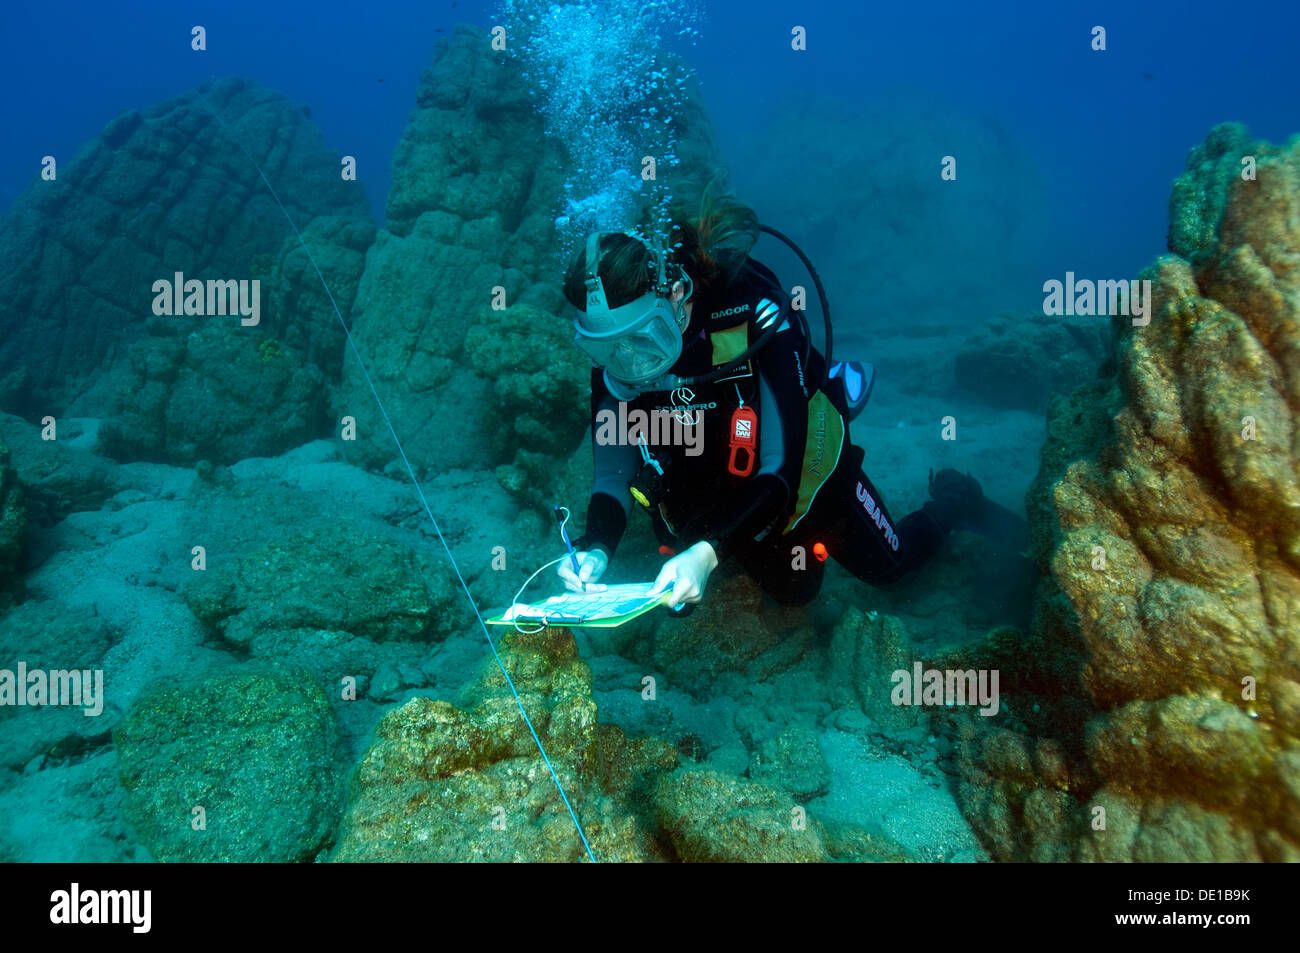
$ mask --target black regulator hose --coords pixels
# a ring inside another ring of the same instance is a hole
[[[758,229],[779,239],[795,253],[809,272],[818,294],[823,312],[825,331],[824,363],[819,389],[825,389],[829,381],[829,371],[831,366],[832,330],[829,305],[823,284],[812,263],[803,251],[785,234],[765,224],[759,224]],[[763,348],[777,332],[778,325],[769,328],[748,348],[730,362],[707,373],[684,379],[674,379],[674,386],[693,386],[711,382],[730,373]],[[809,331],[806,319],[800,311],[796,316],[803,326],[806,339]],[[810,337],[807,344],[811,348]]]
[[[813,264],[799,246],[783,233],[765,224],[759,224],[759,230],[771,235],[786,244],[798,257],[810,274],[818,294],[823,312],[825,330],[824,363],[821,387],[825,387],[829,379],[829,371],[832,364],[832,326],[827,296],[822,282]]]

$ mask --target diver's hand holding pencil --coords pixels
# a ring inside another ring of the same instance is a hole
[[[588,552],[574,552],[571,559],[566,559],[557,564],[557,573],[569,591],[578,592],[597,592],[606,590],[606,585],[596,583],[608,566],[608,558],[602,550],[596,549]]]

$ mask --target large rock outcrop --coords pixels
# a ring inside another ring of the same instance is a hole
[[[566,199],[564,172],[576,160],[567,152],[574,144],[549,135],[521,61],[492,50],[488,33],[462,24],[451,37],[439,40],[434,66],[422,74],[416,107],[395,153],[386,227],[370,248],[356,298],[354,335],[361,358],[417,471],[495,467],[503,486],[529,504],[536,503],[535,474],[562,467],[581,446],[587,423],[590,363],[572,343],[571,309],[560,291],[566,262],[555,220]],[[359,365],[351,353],[345,357],[343,385],[335,402],[335,417],[355,417],[357,439],[340,441],[349,460],[371,467],[392,465],[398,454]],[[683,110],[680,154],[683,173],[697,174],[718,164],[702,109]]]
[[[1048,577],[1040,589],[1033,644],[1001,637],[973,653],[980,664],[1001,668],[1011,718],[996,730],[966,724],[963,805],[996,856],[1005,859],[1291,861],[1300,859],[1300,455],[1300,138],[1280,149],[1247,140],[1240,128],[1219,128],[1193,154],[1174,191],[1176,214],[1170,242],[1180,256],[1164,256],[1139,277],[1152,281],[1153,311],[1148,327],[1116,319],[1118,374],[1053,403],[1041,472],[1029,495],[1037,558]],[[1242,177],[1244,155],[1256,157],[1256,177]],[[1184,215],[1178,213],[1195,195],[1202,198]]]
[[[326,150],[318,130],[297,107],[280,94],[238,78],[214,80],[145,110],[123,112],[73,158],[61,158],[55,181],[35,180],[6,215],[0,269],[0,325],[9,330],[0,341],[0,398],[6,409],[32,418],[67,413],[103,416],[117,389],[105,371],[126,359],[130,343],[142,339],[153,310],[155,281],[183,273],[187,279],[260,279],[270,293],[276,264],[311,297],[318,282],[292,259],[298,242],[243,149],[260,164],[296,223],[318,245],[357,249],[357,235],[346,232],[370,227],[360,184],[341,180],[337,156]],[[331,309],[305,324],[291,303],[297,294],[265,293],[259,334],[242,336],[255,350],[263,333],[319,360],[323,373],[338,375],[337,320]],[[349,303],[348,257],[322,253],[322,265]],[[195,331],[213,318],[181,315],[164,318],[181,333]],[[331,216],[336,223],[313,232],[308,225],[319,216]],[[311,341],[318,333],[329,346],[318,350]]]
[[[720,678],[767,678],[798,665],[812,649],[818,636],[804,609],[778,605],[768,597],[735,564],[715,574],[709,581],[710,595],[692,613],[688,621],[667,613],[648,614],[633,643],[624,651],[663,674],[672,687],[703,697],[719,691]],[[643,571],[653,577],[664,557],[639,554],[629,545],[627,559],[645,559]]]
[[[174,328],[153,324],[162,332],[131,345],[121,394],[115,403],[113,416],[100,427],[100,450],[123,461],[143,460],[181,464],[205,460],[228,464],[250,456],[273,456],[328,432],[324,381],[320,370],[305,364],[273,339],[256,331],[249,337],[234,319],[217,319],[187,334],[176,334]]]
[[[244,327],[238,317],[191,318],[149,317],[146,337],[133,343],[113,376],[117,390],[99,435],[99,450],[120,459],[190,464],[202,459],[223,465],[253,456],[273,456],[330,432],[329,397],[342,372],[344,332],[338,316],[347,321],[364,257],[375,230],[367,220],[321,215],[302,234],[341,311],[337,315],[298,238],[288,237],[273,264],[269,256],[258,260],[256,267],[272,269],[261,280],[264,314],[258,326]]]
[[[422,74],[415,110],[395,152],[385,231],[380,232],[368,254],[356,297],[354,334],[361,356],[412,461],[420,468],[482,467],[511,460],[491,437],[499,428],[497,379],[478,373],[465,351],[467,331],[480,326],[491,332],[503,312],[490,309],[499,288],[504,289],[504,305],[538,307],[537,319],[561,325],[560,262],[554,255],[553,209],[561,190],[562,145],[547,139],[516,65],[492,51],[485,31],[462,24],[450,39],[439,39],[434,66]],[[387,464],[397,453],[355,358],[347,354],[337,415],[356,417],[358,440],[342,444],[349,458],[370,466]],[[520,371],[552,370],[558,377],[570,368],[546,353],[532,353]],[[566,436],[571,451],[581,438],[581,429]],[[526,140],[537,148],[517,149]]]

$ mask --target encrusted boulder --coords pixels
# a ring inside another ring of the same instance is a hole
[[[1011,858],[1134,860],[1300,860],[1300,853],[1300,496],[1297,433],[1300,393],[1300,137],[1280,148],[1247,141],[1232,128],[1219,128],[1189,159],[1189,170],[1174,191],[1176,207],[1201,197],[1186,219],[1176,215],[1170,243],[1184,256],[1163,256],[1139,277],[1153,282],[1150,325],[1116,318],[1117,379],[1099,382],[1054,405],[1043,464],[1029,498],[1035,553],[1046,577],[1039,591],[1033,647],[999,648],[1011,718],[995,732],[968,726],[962,784],[967,812],[997,857]],[[1255,157],[1253,178],[1240,160]]]
[[[907,853],[889,838],[848,823],[824,824],[795,801],[790,794],[766,784],[715,771],[685,767],[658,780],[653,792],[656,816],[678,859],[687,862],[752,863],[897,862],[909,859]]]
[[[491,439],[498,458],[511,459],[519,448],[566,456],[579,447],[590,418],[588,393],[590,362],[574,344],[572,324],[536,307],[520,305],[497,312],[484,307],[465,335],[465,355],[470,366],[482,377],[492,382],[495,412]]]
[[[809,824],[789,794],[760,783],[717,772],[683,769],[662,780],[655,791],[658,821],[667,833],[679,858],[688,862],[769,862],[796,863],[823,862],[830,858],[819,824]]]
[[[387,714],[376,729],[376,740],[356,770],[334,861],[579,861],[587,853],[498,665],[488,658],[478,679],[465,690],[459,706],[419,696]],[[663,860],[663,852],[639,808],[653,779],[676,766],[677,754],[670,744],[653,738],[630,742],[618,729],[597,724],[590,669],[579,658],[572,634],[566,629],[548,629],[529,635],[506,630],[497,643],[500,657],[578,817],[595,856],[602,861]]]
[[[113,461],[98,455],[91,450],[97,439],[99,421],[94,419],[56,418],[53,432],[58,439],[42,439],[42,429],[16,416],[0,413],[0,441],[8,445],[10,465],[22,487],[29,523],[43,527],[53,526],[72,513],[99,509],[114,495],[133,486],[135,477]]]
[[[791,726],[761,744],[759,750],[752,755],[749,768],[749,777],[788,792],[801,803],[826,794],[831,787],[831,772],[815,732],[805,726]]]
[[[121,714],[120,709],[105,704],[103,658],[119,635],[89,607],[74,607],[54,601],[27,600],[0,617],[0,668],[15,672],[21,662],[29,674],[39,670],[46,673],[47,698],[42,706],[16,705],[13,698],[0,705],[0,767],[19,771],[34,758],[75,756],[105,741]],[[71,691],[70,704],[54,704],[57,692]],[[14,687],[21,692],[29,687],[18,683]],[[60,687],[56,692],[54,681],[57,677]]]
[[[374,641],[403,640],[431,641],[464,631],[469,618],[463,597],[444,562],[356,526],[321,524],[259,548],[242,557],[209,567],[184,589],[184,597],[194,614],[224,640],[245,647],[272,633],[322,630],[341,631]]]
[[[208,319],[208,323],[187,334],[151,336],[132,344],[121,390],[109,419],[101,426],[99,446],[103,452],[118,459],[190,464],[203,460],[226,464],[251,456],[273,456],[328,432],[326,391],[323,374],[260,330],[240,327],[236,319]]]
[[[762,591],[747,577],[733,572],[709,579],[711,593],[686,620],[659,611],[652,615],[653,637],[649,640],[654,668],[664,673],[670,685],[705,696],[715,689],[719,674],[747,672],[750,677],[764,677],[794,666],[810,648],[816,635],[800,608],[778,606],[765,601]]]
[[[895,686],[891,673],[901,669],[911,673],[913,657],[907,632],[898,618],[849,608],[834,629],[828,656],[828,674],[832,703],[840,707],[857,707],[882,728],[905,728],[918,724],[922,718],[921,710],[912,706],[894,705],[891,696]]]
[[[127,794],[126,813],[130,824],[157,861],[291,862],[312,860],[333,832],[342,802],[342,775],[337,729],[332,710],[321,688],[300,669],[232,670],[177,684],[173,680],[147,691],[134,702],[114,733],[121,783]]]

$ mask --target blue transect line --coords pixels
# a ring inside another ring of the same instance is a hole
[[[378,394],[349,329],[321,271],[293,220],[259,165],[221,118],[211,107],[203,103],[232,141],[237,145],[257,171],[266,187],[285,217],[317,274],[344,331],[349,345],[388,428],[422,504],[433,525],[477,619],[492,653],[569,814],[590,860],[596,863],[596,858],[577,815],[538,734],[529,718],[514,684],[500,656],[432,510],[388,414]]]

